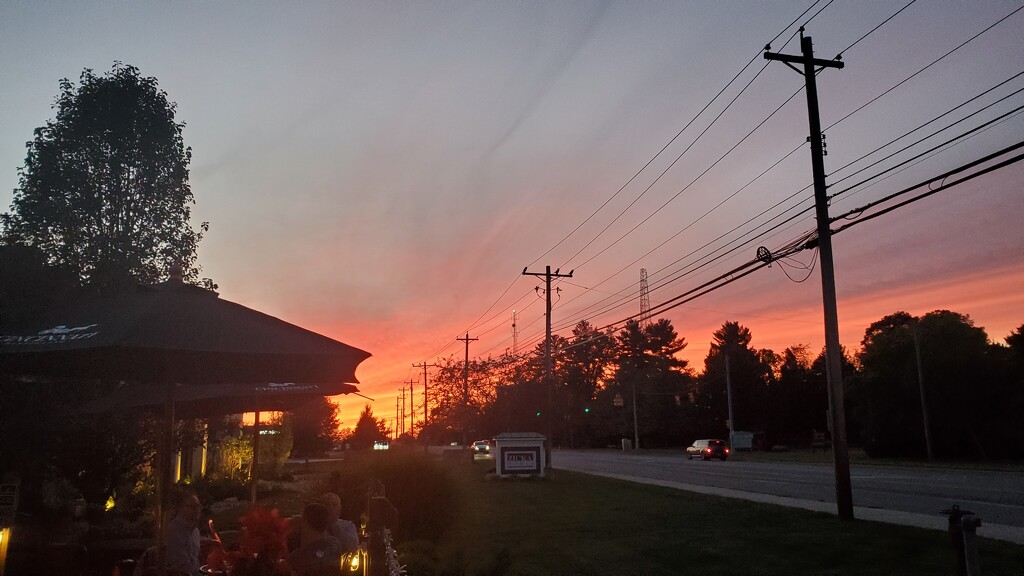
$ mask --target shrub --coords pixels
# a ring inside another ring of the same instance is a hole
[[[342,517],[359,523],[361,514],[366,511],[369,489],[377,482],[383,485],[386,497],[398,511],[398,522],[393,532],[396,541],[426,540],[437,541],[455,522],[457,501],[455,485],[446,464],[419,452],[388,451],[367,454],[350,462],[342,470],[333,472],[324,484],[323,491],[338,493],[343,503]]]
[[[208,505],[213,502],[222,501],[232,497],[240,500],[247,500],[250,496],[250,483],[234,477],[228,477],[213,475],[209,475],[191,483],[191,487],[204,505]]]

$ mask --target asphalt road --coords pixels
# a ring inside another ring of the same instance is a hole
[[[1024,474],[1017,472],[980,471],[955,469],[878,466],[851,466],[851,481],[856,517],[934,528],[945,527],[945,517],[939,512],[954,504],[973,512],[984,522],[979,534],[1014,541],[1024,541]],[[684,453],[595,451],[555,450],[552,455],[552,468],[593,473],[703,492],[835,512],[834,469],[828,464],[687,460]]]

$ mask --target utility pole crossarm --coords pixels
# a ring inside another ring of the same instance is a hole
[[[816,66],[834,68],[843,68],[845,63],[840,60],[829,60],[812,58],[808,61],[804,56],[789,55],[769,52],[765,51],[764,56],[765,60],[774,60],[789,64],[798,64],[803,65],[809,62],[812,66]],[[803,74],[802,70],[794,68],[798,72]]]

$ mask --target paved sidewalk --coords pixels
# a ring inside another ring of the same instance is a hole
[[[721,496],[833,514],[837,514],[836,505],[830,502],[815,501],[699,485],[618,474],[571,470],[576,472],[677,489],[705,494]],[[947,518],[939,514],[931,515],[854,506],[854,517],[857,519],[946,531],[948,526]],[[983,523],[976,533],[982,537],[1024,545],[1024,528],[994,524],[986,524],[982,518]]]

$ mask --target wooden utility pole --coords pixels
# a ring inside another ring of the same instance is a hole
[[[921,351],[919,329],[919,319],[912,319],[911,328],[914,346],[922,411],[922,419],[926,448],[926,452],[928,461],[933,461],[934,457],[933,448],[930,430],[929,415],[926,399],[925,384]]]
[[[465,352],[463,392],[463,400],[461,424],[462,432],[462,447],[468,446],[467,430],[468,408],[468,381],[469,369],[468,365],[469,357],[468,351],[470,342],[479,340],[476,338],[470,338],[467,331],[465,338],[457,338],[457,340],[465,342]]]
[[[734,441],[735,426],[732,395],[730,357],[727,352],[725,355],[726,381],[727,395],[728,413],[729,423],[728,421],[729,439],[730,446],[735,450]]]
[[[415,414],[414,403],[414,387],[415,381],[411,380],[404,382],[409,385],[409,433],[411,436],[414,435],[414,418]]]
[[[805,37],[801,26],[801,56],[786,55],[768,52],[767,46],[764,59],[781,61],[804,76],[808,109],[814,193],[817,224],[817,235],[822,283],[826,352],[826,366],[831,423],[836,497],[839,519],[844,520],[853,520],[853,505],[844,407],[842,375],[842,353],[839,339],[836,294],[827,190],[825,181],[823,139],[819,116],[816,77],[817,67],[828,68],[841,68],[845,65],[839,60],[814,59],[811,36]],[[802,64],[802,70],[792,64]]]
[[[429,422],[428,407],[428,380],[427,367],[439,367],[439,365],[433,364],[427,364],[425,361],[419,364],[413,364],[412,366],[416,368],[423,368],[423,396],[424,398],[423,405],[424,418],[423,423],[424,430]]]
[[[560,274],[560,269],[556,269],[552,274],[550,266],[546,266],[545,273],[530,272],[524,267],[522,274],[545,278],[546,316],[545,361],[545,379],[548,396],[547,416],[546,420],[547,426],[547,441],[545,445],[545,453],[547,468],[551,467],[551,447],[553,440],[553,389],[554,385],[553,374],[553,364],[551,354],[551,312],[552,308],[551,291],[551,279],[560,277],[571,278],[573,274],[572,270],[567,274]]]

